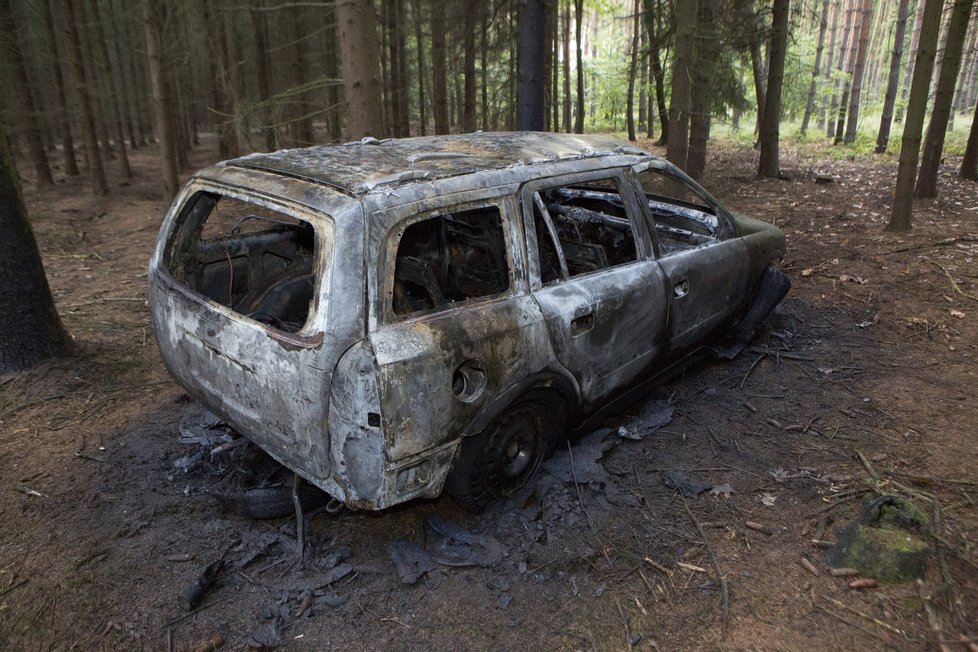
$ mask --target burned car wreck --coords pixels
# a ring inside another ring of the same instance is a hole
[[[775,226],[731,213],[674,166],[642,150],[607,137],[532,133],[482,133],[363,142],[252,155],[221,163],[197,173],[180,192],[165,218],[149,268],[149,298],[158,345],[169,371],[190,394],[287,467],[353,509],[380,509],[447,490],[461,505],[475,510],[523,485],[564,434],[633,401],[643,389],[683,367],[723,335],[729,336],[722,353],[734,355],[788,290],[788,281],[774,265],[784,256],[785,237]]]

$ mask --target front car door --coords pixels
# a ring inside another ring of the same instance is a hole
[[[664,161],[655,160],[634,166],[633,171],[648,225],[654,236],[660,266],[667,279],[670,303],[668,333],[670,351],[680,351],[707,339],[731,324],[743,311],[750,285],[747,247],[736,231],[736,227],[724,209],[702,188],[672,165]]]
[[[664,347],[667,301],[662,271],[652,257],[651,245],[634,194],[621,171],[575,174],[532,182],[523,187],[521,198],[527,247],[530,289],[544,315],[556,358],[578,381],[585,411],[647,371]]]

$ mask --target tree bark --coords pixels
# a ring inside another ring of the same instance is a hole
[[[46,358],[69,353],[69,341],[55,308],[40,256],[30,225],[4,130],[0,125],[0,373],[9,373],[27,368]]]
[[[62,58],[58,51],[64,46],[57,37],[54,22],[54,16],[57,11],[56,0],[48,0],[40,4],[44,14],[45,25],[54,56],[52,68],[58,106],[58,117],[61,134],[65,173],[69,176],[78,176],[80,172],[77,163],[72,132],[68,112],[68,103],[64,78],[62,71]]]
[[[420,0],[412,0],[412,8],[414,16],[418,72],[419,121],[419,134],[423,136],[426,135],[427,127],[425,76],[428,68],[425,64],[423,26],[421,4]]]
[[[326,112],[330,141],[335,143],[340,141],[342,137],[342,120],[340,108],[343,101],[341,90],[342,84],[337,48],[337,42],[338,34],[335,9],[335,5],[326,8],[324,12],[324,40],[323,57],[327,77],[331,80],[326,88],[327,111]]]
[[[103,25],[103,19],[96,0],[89,0],[89,6],[91,10],[90,23],[94,25],[95,44],[100,53],[105,74],[105,84],[111,96],[105,99],[109,104],[115,134],[116,146],[119,155],[120,169],[121,176],[125,179],[132,178],[132,171],[125,144],[124,129],[124,112],[122,100],[122,94],[124,90],[118,83],[118,74],[113,69],[108,49],[108,42]]]
[[[927,129],[915,191],[916,198],[932,198],[937,196],[937,182],[942,152],[953,100],[954,90],[960,64],[963,44],[974,0],[955,0],[950,21],[947,30],[944,54],[930,121]]]
[[[379,56],[374,9],[372,0],[336,0],[336,11],[339,33],[340,57],[343,67],[344,90],[347,103],[347,123],[348,137],[355,139],[370,136],[381,138],[385,135],[380,111],[381,101],[379,74]]]
[[[850,144],[855,141],[858,123],[861,94],[865,72],[868,46],[873,8],[873,0],[863,0],[861,27],[853,70],[852,87],[849,105],[846,129],[843,143]]]
[[[787,43],[790,0],[774,0],[772,32],[769,49],[770,55],[770,62],[764,112],[764,122],[760,137],[759,175],[776,179],[780,176],[779,159],[779,128],[781,109],[781,99]]]
[[[845,126],[853,75],[858,36],[861,26],[861,13],[858,6],[859,0],[851,0],[850,11],[852,22],[848,37],[848,45],[844,62],[844,77],[841,83],[842,90],[838,108],[838,113],[835,127],[836,127],[833,144],[837,145],[843,142],[845,134]]]
[[[806,135],[811,115],[814,109],[814,105],[816,92],[816,84],[820,71],[821,62],[824,46],[825,37],[828,25],[829,0],[822,0],[823,3],[817,43],[815,60],[813,68],[805,110],[800,130],[802,135]]]
[[[758,20],[754,10],[754,0],[737,0],[735,4],[738,21],[747,29],[747,44],[749,49],[757,110],[756,128],[759,135],[763,121],[764,108],[766,103],[766,75],[761,54],[761,34],[758,24]]]
[[[676,31],[675,54],[673,62],[671,92],[669,111],[669,130],[667,148],[667,159],[679,168],[685,170],[687,166],[689,139],[689,127],[693,65],[696,43],[695,38],[698,10],[698,0],[685,0],[677,5],[675,10],[676,20]]]
[[[436,134],[448,134],[450,129],[449,120],[446,68],[447,68],[445,30],[445,13],[444,0],[434,0],[431,9],[433,95],[432,99]]]
[[[547,40],[540,36],[547,33],[547,14],[544,0],[520,0],[518,70],[519,68],[519,86],[517,98],[517,130],[540,130],[544,129],[545,113],[545,68]]]
[[[926,0],[917,0],[917,6],[915,14],[914,26],[911,35],[910,47],[904,74],[904,79],[901,91],[901,101],[897,106],[894,119],[898,123],[902,121],[905,107],[908,98],[913,70],[914,63],[916,59],[919,42],[922,21]]]
[[[574,132],[580,134],[584,132],[585,94],[582,41],[583,21],[583,0],[574,0],[575,12],[576,67],[576,106]]]
[[[660,138],[657,145],[666,145],[668,140],[668,112],[665,102],[664,80],[665,72],[662,65],[660,51],[662,39],[662,34],[660,18],[661,12],[661,5],[658,0],[644,0],[644,20],[649,43],[651,75],[654,81],[657,111],[659,115],[660,125]],[[650,110],[649,121],[649,137],[652,137],[652,118]]]
[[[928,0],[922,17],[909,97],[908,102],[891,216],[886,229],[892,232],[901,232],[910,230],[913,204],[914,183],[919,156],[922,131],[941,20],[942,1],[936,0]]]
[[[10,0],[0,0],[0,37],[5,52],[12,64],[13,84],[20,103],[21,116],[25,123],[25,134],[34,168],[37,186],[53,186],[53,180],[41,133],[41,128],[33,97],[30,89],[26,64],[23,54],[22,38],[17,27]]]
[[[635,118],[634,111],[635,85],[637,73],[639,42],[639,24],[641,9],[641,0],[635,0],[633,4],[633,12],[630,67],[629,65],[626,116],[628,140],[635,142],[636,138]]]
[[[572,112],[570,52],[570,35],[571,27],[570,6],[569,2],[565,2],[562,15],[562,39],[563,93],[562,120],[564,132],[569,133],[572,131]]]
[[[717,17],[715,4],[711,2],[700,2],[697,20],[697,44],[692,75],[690,132],[686,171],[694,179],[702,179],[705,169],[707,154],[707,145],[711,128],[711,105],[713,85],[713,74],[718,52],[719,36],[716,30]]]
[[[962,179],[978,181],[978,104],[976,104],[975,111],[961,167],[959,175]]]
[[[175,137],[170,110],[170,95],[162,55],[162,30],[165,20],[166,5],[157,0],[144,0],[144,18],[146,45],[155,120],[155,129],[159,143],[159,152],[162,175],[163,200],[168,201],[174,197],[179,188],[175,151]]]
[[[464,63],[463,122],[462,129],[466,132],[472,132],[476,130],[476,76],[475,55],[476,37],[475,30],[477,15],[483,3],[479,2],[465,10],[463,48]]]
[[[203,0],[201,2],[205,23],[212,26],[212,35],[209,40],[211,45],[208,66],[210,77],[212,107],[210,109],[212,119],[218,139],[219,158],[226,159],[237,155],[232,119],[232,111],[227,79],[229,58],[227,44],[224,16],[220,13],[224,7],[222,2]]]
[[[272,104],[271,82],[269,69],[266,12],[262,11],[263,0],[253,0],[254,4],[250,8],[253,30],[258,96],[260,109],[257,114],[260,121],[259,129],[263,142],[263,146],[266,151],[275,151],[277,142],[276,131],[277,121],[275,108]]]
[[[81,114],[81,125],[85,143],[93,194],[100,196],[107,195],[109,191],[96,135],[96,127],[91,98],[83,61],[79,36],[77,28],[78,16],[74,8],[74,0],[62,0],[62,26],[68,51],[68,57],[74,85],[77,103]]]
[[[875,152],[884,153],[887,149],[895,101],[899,86],[899,79],[908,14],[909,0],[900,0],[895,29],[894,45],[891,57],[887,85]]]
[[[114,5],[111,1],[109,7],[110,16],[107,23],[114,49],[117,65],[117,87],[121,91],[120,100],[122,106],[131,149],[136,150],[139,146],[136,124],[137,118],[136,108],[132,98],[134,90],[127,78],[127,63],[122,53],[121,37],[116,22],[116,11]]]
[[[846,83],[842,79],[847,67],[847,55],[850,49],[853,30],[854,0],[842,0],[844,6],[839,10],[845,12],[842,36],[840,41],[836,66],[837,73],[840,79],[833,84],[834,88],[832,92],[828,115],[826,136],[830,138],[834,137],[837,132],[837,119],[840,106],[839,97]]]

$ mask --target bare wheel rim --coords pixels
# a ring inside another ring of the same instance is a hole
[[[494,494],[507,494],[520,487],[536,470],[543,457],[546,445],[546,436],[538,410],[528,406],[521,406],[510,411],[493,429],[486,448],[484,462],[484,470],[487,488]]]

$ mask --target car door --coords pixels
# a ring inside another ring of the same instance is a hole
[[[551,353],[542,317],[518,270],[523,268],[518,219],[515,200],[510,195],[477,200],[452,194],[435,201],[393,209],[384,215],[395,221],[381,244],[375,319],[369,338],[377,360],[379,390],[389,461],[399,461],[439,446],[454,445],[464,429],[496,398],[525,378],[547,366]]]
[[[556,177],[529,183],[522,188],[521,199],[528,254],[528,270],[531,292],[542,310],[557,359],[578,381],[585,410],[648,370],[664,346],[667,303],[663,273],[651,254],[651,246],[635,197],[620,171],[605,171]]]
[[[729,326],[741,313],[746,301],[749,284],[747,248],[725,210],[703,189],[672,165],[664,161],[651,161],[634,167],[635,183],[649,229],[653,236],[659,265],[667,280],[669,308],[668,331],[669,351],[680,351],[705,340]]]

